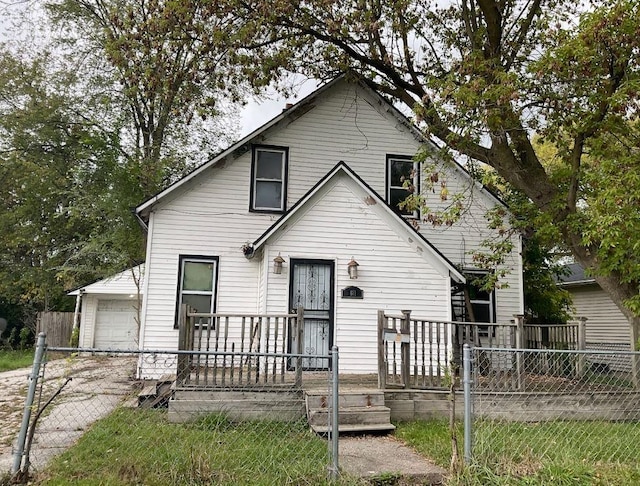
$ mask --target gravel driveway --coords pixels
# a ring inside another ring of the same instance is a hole
[[[41,468],[53,457],[62,452],[76,441],[88,428],[94,422],[110,413],[116,406],[136,394],[132,379],[135,369],[135,357],[87,357],[52,360],[46,365],[43,382],[42,403],[49,399],[68,377],[72,378],[39,420],[30,456],[32,467]],[[10,470],[13,462],[12,453],[12,444],[18,435],[22,418],[30,368],[0,373],[0,475]]]

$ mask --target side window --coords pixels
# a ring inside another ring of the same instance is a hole
[[[278,212],[284,212],[286,204],[286,189],[288,158],[288,149],[284,147],[254,146],[252,156],[250,207],[251,211]]]
[[[216,304],[216,294],[218,261],[218,257],[180,256],[177,308],[179,312],[183,303],[193,308],[198,312],[205,313],[214,313]],[[176,325],[177,327],[178,316],[176,316]]]
[[[464,274],[467,280],[467,284],[452,284],[452,310],[453,320],[459,322],[496,323],[495,308],[495,292],[481,289],[477,282],[475,281],[478,277],[482,277],[486,273],[479,271],[466,271]],[[482,336],[487,336],[489,331],[487,326],[478,326],[478,334]]]
[[[387,179],[386,198],[389,205],[395,210],[404,216],[418,218],[419,216],[419,211],[400,207],[401,203],[409,196],[419,191],[419,164],[413,160],[411,156],[395,156],[389,155],[387,158],[387,169],[386,167]]]

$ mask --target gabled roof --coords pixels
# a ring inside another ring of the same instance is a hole
[[[184,186],[212,167],[225,161],[227,157],[238,151],[243,151],[257,139],[270,129],[275,126],[283,120],[288,118],[295,119],[303,115],[313,107],[313,101],[341,81],[345,80],[346,75],[341,75],[323,85],[297,103],[286,109],[250,134],[223,151],[162,191],[143,202],[135,209],[135,213],[143,218],[147,218],[152,206],[171,193]],[[394,116],[407,131],[417,140],[434,148],[438,147],[432,140],[424,136],[422,132],[403,114],[391,103],[362,79],[358,77],[355,82],[377,99],[387,112]],[[454,160],[451,165],[464,177],[472,181],[474,185],[497,203],[506,207],[503,201],[472,177],[467,170]]]
[[[142,281],[144,277],[144,264],[136,266],[111,276],[97,281],[69,292],[67,295],[76,296],[82,292],[84,294],[103,294],[126,295],[136,294],[138,291],[138,287],[135,282],[134,275],[139,279],[138,285],[142,290]]]
[[[375,191],[344,162],[342,160],[321,179],[292,207],[259,237],[252,244],[252,252],[248,255],[253,256],[278,230],[284,227],[300,212],[307,206],[315,195],[319,193],[335,178],[342,174],[347,176],[383,209],[386,216],[389,220],[395,222],[404,231],[414,237],[416,242],[425,254],[430,255],[448,271],[450,277],[459,282],[465,282],[464,276],[456,269],[455,265],[436,248],[403,217],[391,208],[383,198]]]

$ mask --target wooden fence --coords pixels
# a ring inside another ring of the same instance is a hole
[[[452,379],[457,376],[462,364],[462,348],[465,343],[475,347],[510,349],[561,349],[570,350],[585,349],[584,321],[566,324],[540,325],[535,324],[527,325],[519,315],[515,321],[506,324],[440,321],[413,318],[410,311],[404,311],[402,316],[387,315],[381,309],[378,313],[378,383],[380,388],[396,387],[407,388],[434,388],[447,387]],[[520,383],[523,370],[549,369],[546,363],[522,362],[522,355],[511,353],[513,359],[496,359],[484,354],[477,364],[481,374],[492,372],[502,373],[515,383]],[[585,364],[579,362],[575,370],[580,373]]]
[[[185,306],[181,310],[181,316],[179,324],[179,349],[193,353],[179,355],[177,375],[178,385],[208,388],[234,388],[288,386],[300,387],[302,378],[302,360],[300,356],[293,358],[287,355],[298,352],[298,343],[302,342],[303,320],[301,307],[296,314],[210,314],[193,312]]]
[[[36,334],[43,332],[47,335],[47,345],[54,347],[69,347],[73,330],[74,318],[74,312],[55,312],[49,311],[47,312],[39,312],[37,316],[37,320],[36,324],[37,328]]]

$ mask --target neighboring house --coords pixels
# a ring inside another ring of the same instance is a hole
[[[502,203],[483,188],[457,164],[436,159],[437,150],[392,105],[363,83],[340,78],[328,83],[204,165],[139,206],[135,212],[148,227],[140,348],[176,349],[178,342],[178,315],[181,304],[189,304],[201,312],[257,314],[285,313],[301,304],[305,309],[305,349],[324,354],[334,343],[340,347],[340,370],[349,373],[375,373],[377,369],[377,310],[398,313],[404,308],[425,319],[448,321],[463,317],[459,290],[468,272],[477,272],[469,252],[481,248],[481,241],[498,234],[487,227],[485,211]],[[522,269],[519,238],[514,238],[514,249],[505,262],[509,272],[495,292],[473,292],[471,301],[478,321],[507,322],[523,311]],[[464,193],[464,215],[456,224],[436,226],[421,219],[427,216],[401,210],[396,205],[409,194],[403,186],[405,179],[420,187],[427,164],[435,187],[421,187],[431,208],[438,209],[452,204],[454,194]],[[422,148],[433,154],[421,169],[412,157]],[[357,262],[358,279],[351,279],[347,268]],[[273,271],[275,259],[283,262],[280,274]],[[450,197],[441,199],[445,187]]]
[[[585,276],[585,271],[578,263],[567,264],[568,274],[560,277],[559,286],[570,292],[572,298],[575,318],[586,318],[585,331],[587,348],[594,349],[630,349],[630,337],[629,322],[615,304],[593,278]]]
[[[139,265],[102,280],[77,289],[68,293],[80,300],[81,306],[79,341],[79,347],[121,350],[138,349],[139,323],[138,311],[140,307],[142,295],[138,292],[142,285],[144,272],[144,265]]]

